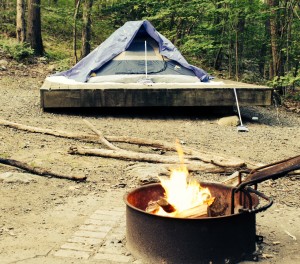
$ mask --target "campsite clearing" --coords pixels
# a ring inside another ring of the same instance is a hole
[[[86,234],[81,229],[87,222],[91,222],[99,213],[99,209],[119,210],[125,207],[122,197],[129,189],[141,185],[136,173],[137,162],[96,157],[68,155],[68,149],[75,144],[97,148],[99,144],[82,142],[40,134],[25,132],[0,125],[0,156],[23,161],[33,166],[40,166],[64,174],[88,176],[88,181],[79,183],[66,180],[19,174],[12,181],[1,181],[0,226],[0,263],[42,263],[115,263],[117,262],[100,260],[100,245],[90,248],[81,247],[81,258],[61,255],[61,248],[70,246],[67,242],[74,234],[81,235]],[[90,129],[84,124],[82,118],[86,119],[105,135],[130,136],[160,140],[173,143],[177,138],[186,146],[260,163],[268,163],[297,155],[300,151],[300,142],[299,137],[300,119],[299,114],[288,112],[284,107],[242,107],[243,122],[249,129],[249,133],[238,133],[235,127],[218,126],[217,122],[220,116],[216,116],[186,111],[180,112],[164,110],[150,113],[141,111],[117,111],[87,110],[44,112],[40,107],[40,87],[48,73],[46,65],[40,64],[20,69],[11,67],[5,72],[1,72],[0,87],[0,115],[2,119],[38,127],[82,133],[90,133]],[[297,264],[300,259],[299,251],[300,227],[299,176],[265,182],[259,188],[266,194],[273,196],[275,204],[268,210],[257,215],[257,233],[264,236],[263,250],[259,264]],[[125,229],[123,220],[119,226],[112,227],[115,232],[106,243],[106,249],[115,252],[123,252],[118,262],[128,259],[131,255],[125,250],[124,241],[119,237]],[[195,177],[208,181],[225,179],[224,174],[214,178],[206,174],[195,173]],[[14,173],[21,172],[14,168],[0,165],[0,174],[9,172]],[[149,149],[149,153],[164,154],[158,149]],[[147,170],[147,163],[142,163],[143,171]],[[112,211],[116,216],[118,211]],[[251,119],[256,116],[258,120]]]

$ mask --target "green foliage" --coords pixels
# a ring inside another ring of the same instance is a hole
[[[269,82],[270,86],[282,88],[299,86],[300,36],[300,20],[297,14],[300,14],[300,8],[296,0],[276,1],[277,6],[275,9],[268,6],[268,1],[254,0],[239,1],[235,0],[118,0],[94,0],[92,12],[92,36],[91,47],[94,48],[102,42],[112,33],[126,22],[132,20],[148,19],[160,33],[167,37],[183,54],[189,62],[206,70],[212,69],[232,78],[237,74],[240,80],[252,82],[263,82],[270,78],[272,61],[270,26],[269,19],[277,13],[276,24],[280,25],[277,42],[281,66],[278,76]],[[73,61],[73,29],[75,4],[75,0],[61,0],[57,1],[42,1],[41,10],[43,38],[48,59],[57,62],[59,69],[66,69]],[[15,36],[16,1],[7,1],[7,6],[0,13],[0,29],[5,35],[10,37]],[[27,46],[6,48],[12,56],[19,60],[31,54]],[[77,47],[79,50],[81,44],[82,14],[83,0],[77,17]]]
[[[298,73],[295,77],[294,73],[290,72],[289,72],[284,76],[279,76],[281,77],[276,76],[274,79],[267,83],[271,86],[277,89],[290,89],[294,90],[296,86],[297,87],[300,87],[300,73]]]
[[[42,18],[42,24],[43,30],[45,34],[55,36],[56,39],[57,37],[57,41],[61,41],[70,40],[72,37],[73,23],[73,10],[62,8],[52,8],[47,10],[47,12],[44,12]]]
[[[300,102],[300,92],[296,92],[294,91],[288,90],[283,99],[286,100],[284,99],[296,101]]]
[[[16,15],[16,9],[11,6],[12,7],[3,10],[2,11],[0,7],[0,32],[5,34],[5,35],[10,37],[14,37],[16,33],[15,19]]]
[[[13,40],[0,40],[0,49],[1,49],[14,59],[18,61],[31,57],[34,55],[34,50],[30,48],[30,46],[26,43],[18,43],[17,41]]]

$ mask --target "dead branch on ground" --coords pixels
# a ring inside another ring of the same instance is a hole
[[[83,122],[84,120],[84,122],[93,132],[99,136],[99,138],[100,142],[106,146],[110,149],[115,150],[119,150],[121,149],[115,146],[106,139],[101,132],[94,127],[90,122],[84,119]]]
[[[0,158],[0,163],[6,165],[19,168],[25,171],[41,176],[57,178],[70,180],[79,181],[85,181],[87,177],[85,176],[73,176],[60,174],[38,167],[33,167],[26,163],[11,159],[8,159]]]
[[[156,154],[135,152],[134,151],[120,150],[116,151],[114,150],[89,148],[76,146],[74,146],[69,149],[68,153],[74,155],[87,155],[111,158],[141,162],[160,163],[168,164],[169,167],[172,164],[178,164],[179,162],[178,156],[175,155],[171,156],[164,156]],[[221,167],[210,163],[206,163],[199,160],[198,161],[194,159],[188,159],[191,157],[186,157],[185,159],[187,167],[189,171],[204,171],[210,173],[222,173],[227,172],[232,170],[232,167]]]
[[[99,142],[99,132],[102,137],[108,142],[101,142],[107,146],[110,144],[117,148],[109,142],[115,142],[124,143],[147,146],[156,148],[160,148],[164,150],[172,151],[176,151],[174,144],[157,140],[146,139],[134,137],[118,136],[106,136],[105,139],[99,131],[92,129],[98,136],[94,135],[79,133],[75,133],[58,130],[46,129],[38,127],[29,126],[0,119],[0,125],[1,125],[29,132],[36,133],[40,133],[53,136],[80,140],[90,142]],[[207,163],[212,163],[218,166],[223,167],[235,167],[237,168],[245,166],[245,161],[237,158],[227,157],[222,157],[222,156],[207,152],[201,152],[184,146],[183,148],[185,155],[189,155],[193,156],[196,160],[200,160]],[[251,168],[255,167],[255,164],[251,164]]]

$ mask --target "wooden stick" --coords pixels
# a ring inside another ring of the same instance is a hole
[[[68,153],[71,154],[84,155],[88,155],[119,159],[135,161],[157,163],[178,164],[179,160],[177,155],[170,156],[164,156],[156,154],[144,153],[137,152],[124,150],[113,150],[88,148],[76,146],[74,146],[69,149]],[[219,172],[225,172],[230,169],[223,167],[219,167],[213,164],[209,164],[199,161],[185,159],[188,170],[189,168],[193,171]]]
[[[68,154],[72,154],[87,155],[104,157],[120,159],[126,160],[137,161],[149,162],[158,163],[164,163],[177,164],[178,162],[178,157],[174,155],[175,156],[164,156],[156,154],[145,153],[123,150],[117,150],[119,151],[114,150],[90,148],[75,146],[69,148]]]
[[[103,136],[101,132],[96,129],[91,123],[84,119],[85,120],[83,120],[86,125],[96,134],[99,136],[99,139],[101,143],[102,143],[110,149],[115,150],[119,150],[121,149],[117,147],[112,144]]]
[[[6,120],[0,119],[0,125],[1,125],[25,131],[34,133],[38,133],[55,136],[58,137],[69,138],[83,140],[90,140],[94,142],[97,140],[97,137],[93,135],[86,135],[78,133],[75,133],[57,130],[48,129],[37,127],[29,126],[17,123],[11,122]]]
[[[51,176],[51,177],[64,179],[78,181],[84,181],[88,178],[85,176],[74,176],[64,175],[52,172],[39,167],[33,167],[27,164],[16,160],[0,158],[0,163],[11,166],[16,167],[34,174],[41,176],[47,176],[45,177]]]

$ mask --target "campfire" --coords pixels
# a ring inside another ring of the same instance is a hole
[[[213,203],[215,198],[212,196],[208,188],[204,188],[194,179],[190,176],[187,168],[184,163],[184,156],[183,151],[179,143],[176,141],[176,146],[180,161],[180,167],[172,170],[170,177],[159,177],[162,186],[165,191],[163,197],[155,201],[151,200],[146,208],[146,212],[163,216],[182,218],[195,218],[207,216],[208,212],[208,207]]]
[[[146,208],[146,212],[163,216],[183,218],[196,218],[206,216],[208,215],[208,207],[214,202],[215,198],[211,194],[208,188],[204,188],[194,179],[190,176],[187,168],[184,164],[183,159],[183,154],[181,149],[178,144],[178,151],[181,163],[180,167],[172,170],[170,177],[160,177],[160,182],[162,186],[165,191],[164,196],[159,199],[155,201],[151,200]]]
[[[256,251],[257,244],[263,241],[262,237],[256,235],[256,214],[269,208],[273,203],[272,199],[268,197],[257,189],[257,184],[267,180],[283,177],[293,170],[300,169],[300,156],[261,167],[249,173],[244,180],[236,186],[229,186],[219,183],[202,182],[198,183],[190,177],[187,170],[184,166],[183,157],[181,155],[181,164],[179,168],[171,173],[170,177],[162,178],[160,183],[145,185],[132,190],[124,196],[126,204],[126,244],[128,249],[136,258],[141,259],[147,263],[168,263],[176,264],[187,263],[196,264],[219,263],[237,263],[244,260],[258,260],[259,252]]]

